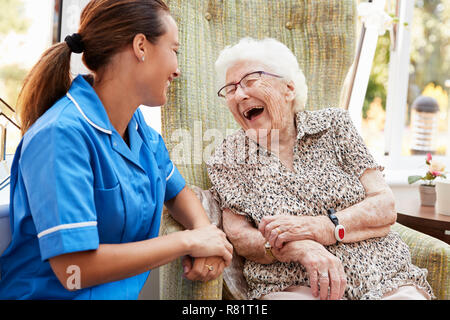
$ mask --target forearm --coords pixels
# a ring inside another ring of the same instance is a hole
[[[385,236],[390,232],[390,226],[396,221],[396,215],[394,202],[392,193],[389,188],[369,193],[364,200],[356,204],[336,213],[340,224],[345,227],[345,235],[342,242],[355,242],[372,238]],[[259,225],[259,231],[268,242],[274,247],[281,248],[283,244],[291,241],[302,240],[313,240],[323,245],[331,245],[336,243],[335,232],[335,226],[328,216],[324,215],[316,216],[291,216],[279,215],[263,217]]]
[[[264,264],[269,264],[275,262],[275,259],[267,255],[264,246],[266,240],[260,232],[247,221],[245,217],[236,214],[226,208],[223,212],[223,227],[226,234],[233,246],[236,253],[241,256],[249,260]]]
[[[50,259],[50,263],[53,270],[63,286],[67,288],[67,280],[70,275],[67,272],[69,266],[75,266],[79,268],[80,274],[81,288],[75,288],[79,289],[120,280],[137,275],[165,264],[189,252],[189,245],[183,236],[183,232],[177,232],[169,235],[138,242],[125,243],[121,244],[101,244],[98,249],[90,251],[76,252],[55,257]]]
[[[349,233],[346,233],[346,235],[343,241],[341,242],[346,243],[351,243],[365,240],[373,238],[382,237],[386,236],[390,231],[390,225],[383,227],[370,228],[370,227],[366,228],[363,230],[355,230]]]
[[[366,195],[364,200],[356,204],[336,213],[340,223],[344,226],[346,230],[343,242],[354,242],[376,237],[386,236],[390,229],[390,225],[394,224],[396,220],[395,201],[392,191],[386,183],[380,171],[375,169],[368,169],[360,176],[360,181],[364,189]],[[334,225],[328,222],[327,227],[332,229],[328,231],[328,235],[333,234],[334,230]]]
[[[270,264],[275,262],[276,260],[268,255],[266,253],[264,246],[266,242],[265,238],[262,235],[257,229],[253,228],[253,230],[242,230],[238,236],[232,238],[228,237],[233,245],[235,251],[241,256],[249,260],[263,264]]]
[[[186,186],[177,196],[170,200],[165,202],[165,204],[171,215],[175,220],[181,224],[187,229],[193,229],[208,225],[211,223],[200,201],[192,190],[191,190]]]
[[[390,231],[390,227],[396,220],[395,204],[391,189],[384,189],[377,192],[370,194],[362,201],[354,205],[336,213],[337,216],[341,224],[345,226],[346,232],[344,242],[354,242],[376,237],[381,237],[386,235]]]
[[[353,231],[364,230],[370,228],[377,228],[391,226],[396,220],[395,204],[393,195],[391,189],[383,189],[381,191],[367,195],[364,200],[337,213],[339,219],[349,231]]]

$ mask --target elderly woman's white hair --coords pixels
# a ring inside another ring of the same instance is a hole
[[[295,99],[293,103],[294,112],[299,112],[305,108],[307,97],[307,87],[304,75],[299,66],[296,58],[290,49],[282,43],[272,38],[267,38],[258,40],[248,37],[241,39],[237,44],[227,47],[221,51],[215,65],[216,72],[217,76],[218,86],[223,86],[225,83],[226,71],[238,61],[258,61],[266,66],[271,70],[263,70],[280,75],[287,81],[292,81],[295,87]]]

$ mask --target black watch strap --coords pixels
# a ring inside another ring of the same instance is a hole
[[[335,209],[331,208],[332,209],[327,209],[327,212],[328,216],[335,226],[338,226],[339,225],[339,221],[336,215],[334,214],[336,213]]]
[[[345,234],[345,227],[340,224],[338,219],[336,215],[334,214],[336,213],[335,209],[331,208],[332,209],[328,209],[327,212],[329,218],[333,223],[335,226],[334,234],[337,241],[343,241]]]

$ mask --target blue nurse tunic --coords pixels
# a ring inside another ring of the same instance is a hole
[[[164,142],[158,133],[147,126],[140,111],[136,111],[128,125],[129,147],[111,124],[104,108],[93,88],[83,76],[78,76],[73,82],[68,93],[56,103],[27,131],[17,149],[11,169],[11,198],[10,213],[12,233],[12,242],[0,258],[1,277],[0,282],[0,299],[136,299],[148,276],[149,272],[119,281],[74,291],[67,291],[61,284],[52,270],[48,259],[62,254],[97,249],[100,244],[114,244],[139,241],[158,236],[163,203],[175,197],[185,186],[185,182],[170,158]]]

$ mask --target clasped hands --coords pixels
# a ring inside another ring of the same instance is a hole
[[[324,246],[336,243],[332,232],[330,232],[330,220],[325,216],[310,217],[312,216],[295,216],[278,215],[264,217],[257,228],[272,247],[272,253],[280,262],[297,262],[304,266],[308,274],[311,288],[313,296],[324,300],[328,299],[333,300],[342,298],[344,294],[346,286],[346,276],[343,265],[339,259],[327,250]]]
[[[191,249],[182,259],[183,273],[183,277],[192,281],[209,281],[215,279],[223,272],[224,268],[231,264],[233,248],[227,239],[225,233],[214,225],[210,223],[210,225],[192,230],[186,231],[186,238],[190,240],[191,245]]]
[[[221,257],[200,257],[194,258],[187,255],[182,258],[183,272],[183,277],[189,280],[194,281],[204,281],[204,282],[216,279],[223,271],[226,266],[225,260]]]

